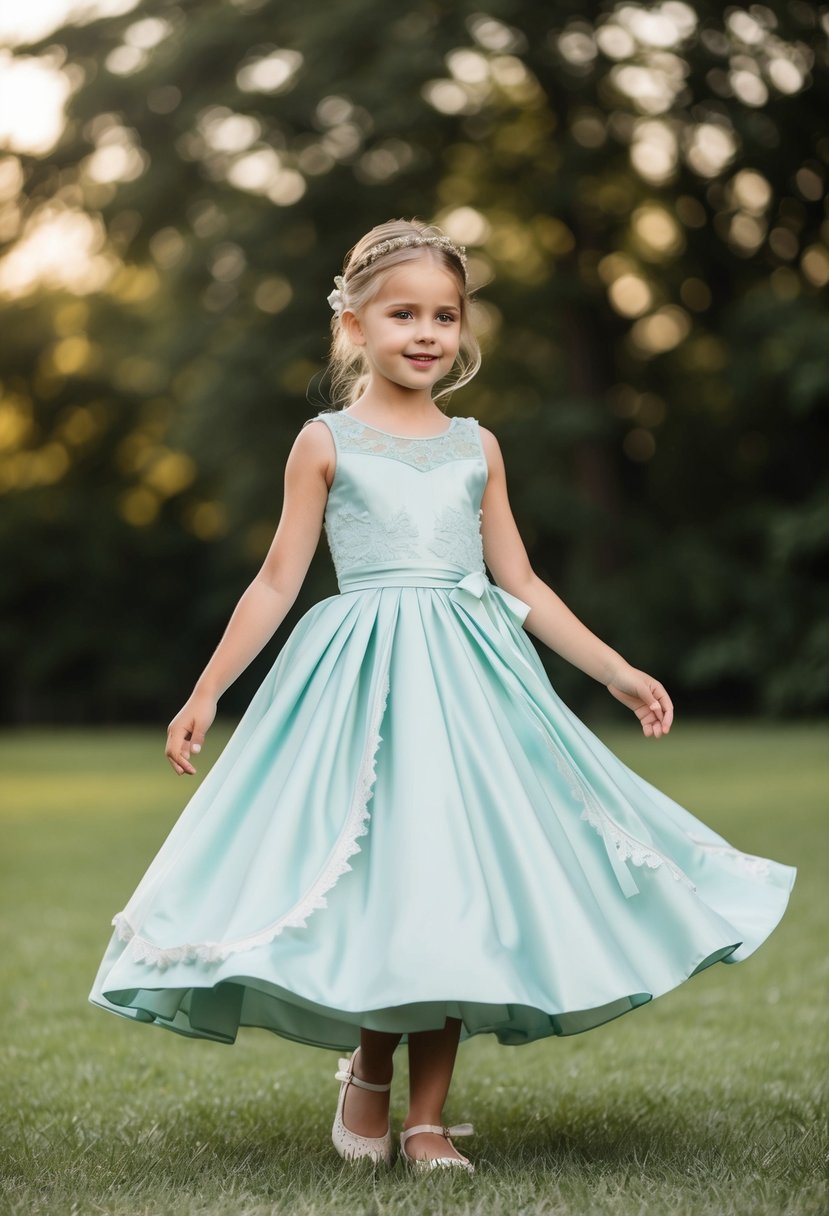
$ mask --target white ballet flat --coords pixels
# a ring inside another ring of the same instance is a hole
[[[344,1125],[342,1115],[346,1091],[349,1083],[365,1089],[383,1093],[391,1089],[391,1082],[382,1084],[370,1083],[355,1076],[353,1072],[353,1063],[359,1047],[354,1050],[350,1058],[339,1058],[339,1070],[334,1075],[341,1083],[336,1113],[332,1131],[332,1141],[339,1154],[347,1160],[369,1158],[376,1163],[391,1164],[392,1150],[391,1124],[384,1135],[379,1137],[366,1137],[353,1132]]]
[[[405,1144],[409,1137],[419,1132],[431,1132],[445,1136],[449,1144],[454,1148],[450,1136],[474,1135],[474,1126],[470,1123],[462,1123],[450,1126],[420,1124],[413,1126],[400,1132],[400,1155],[405,1164],[418,1172],[427,1172],[439,1167],[457,1167],[474,1174],[475,1167],[471,1161],[463,1157],[413,1158],[406,1151]]]

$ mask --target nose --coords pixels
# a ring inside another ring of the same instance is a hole
[[[432,327],[432,323],[430,319],[422,319],[418,328],[417,341],[422,342],[426,342],[432,344],[435,340]]]

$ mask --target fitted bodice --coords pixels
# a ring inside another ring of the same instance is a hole
[[[485,571],[480,527],[482,498],[488,472],[476,418],[454,417],[443,434],[425,437],[405,437],[382,431],[336,410],[324,411],[308,421],[322,420],[330,429],[336,447],[336,467],[325,511],[324,526],[341,592],[385,585],[415,585],[454,586],[464,574]]]

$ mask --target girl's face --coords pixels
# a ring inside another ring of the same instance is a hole
[[[427,257],[407,263],[388,275],[378,293],[358,317],[351,313],[348,322],[351,340],[362,346],[375,374],[401,387],[416,390],[429,389],[451,370],[459,351],[461,320],[461,300],[457,285],[451,274]]]

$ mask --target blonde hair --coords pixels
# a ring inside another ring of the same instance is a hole
[[[343,308],[347,308],[357,315],[376,295],[391,272],[401,265],[426,256],[434,258],[456,280],[461,302],[461,318],[459,351],[453,368],[457,373],[450,382],[435,395],[435,400],[446,397],[473,378],[481,366],[481,351],[469,316],[471,299],[466,279],[466,270],[462,247],[455,246],[438,227],[416,220],[397,219],[375,226],[349,250],[344,261],[341,291]],[[341,322],[339,312],[335,312],[331,321],[332,340],[328,360],[333,404],[341,407],[353,403],[364,391],[370,379],[370,367],[362,348],[352,343]],[[436,243],[400,245],[378,252],[376,247],[386,242],[402,241],[407,239],[434,238]],[[370,253],[372,258],[361,265]]]

